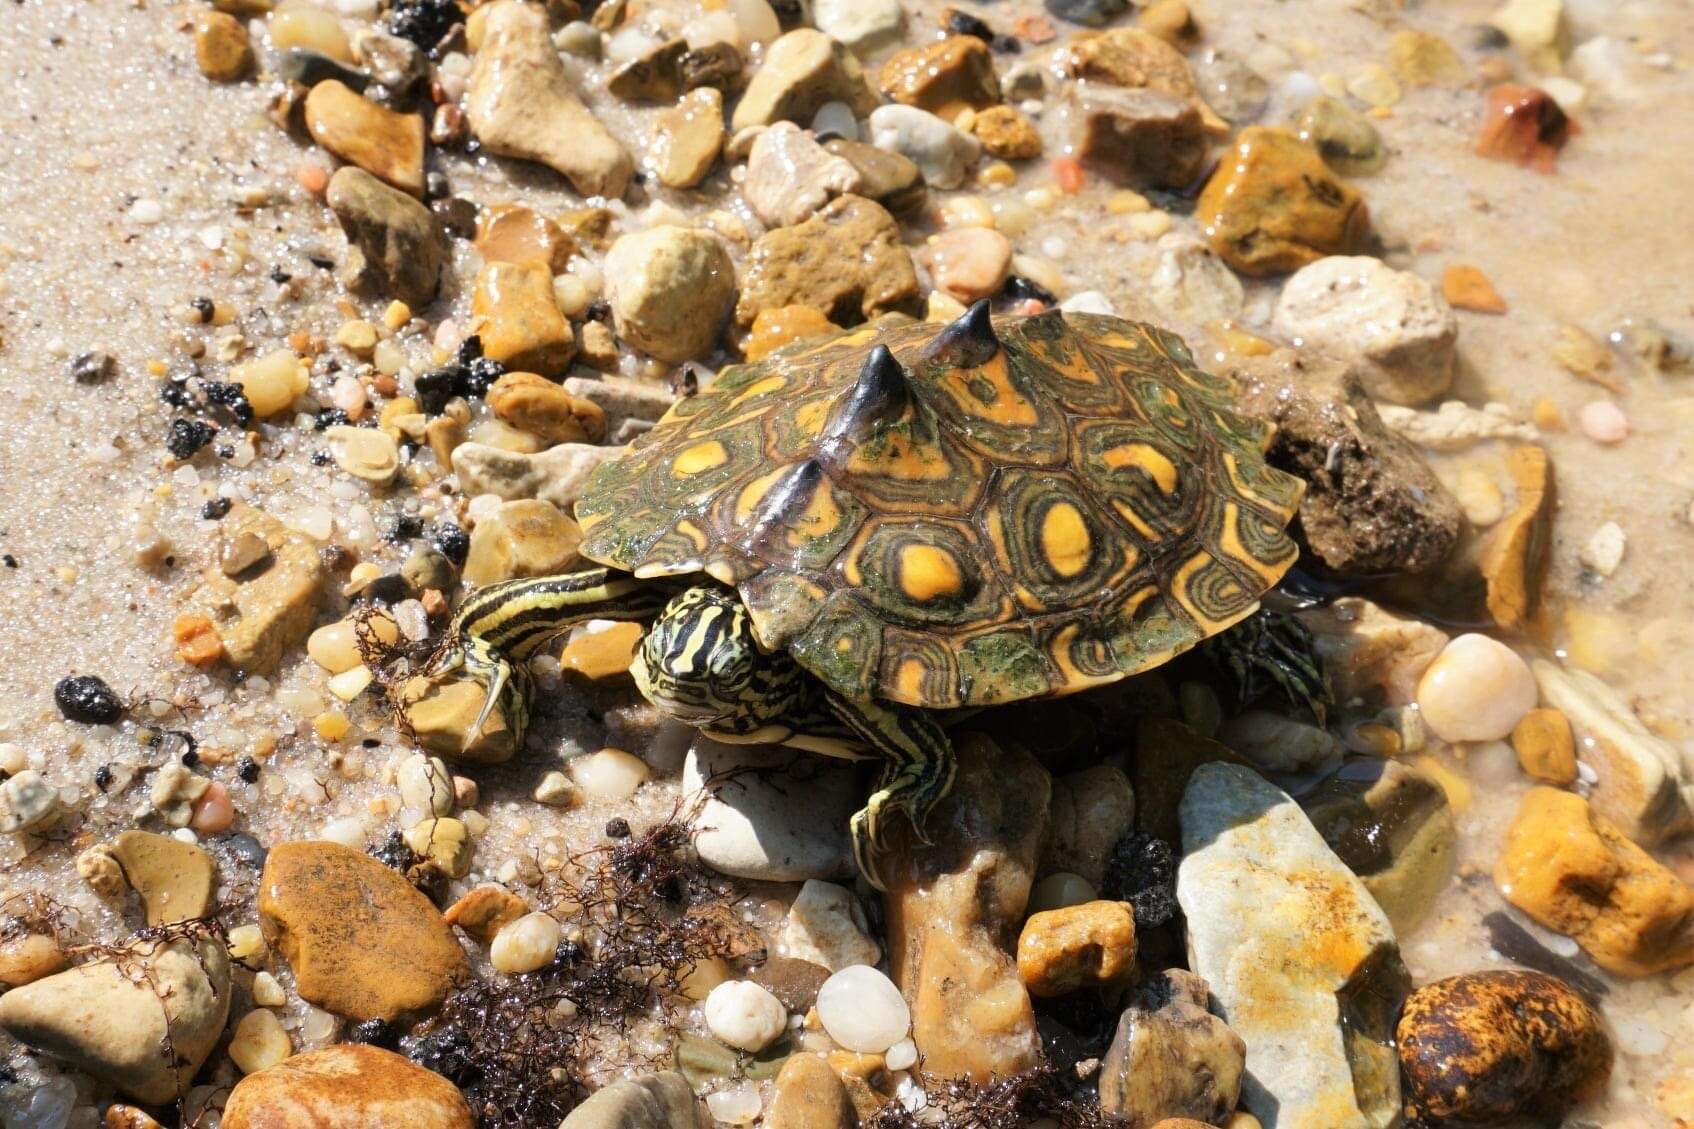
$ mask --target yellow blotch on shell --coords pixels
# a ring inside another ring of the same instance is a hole
[[[780,467],[775,470],[749,481],[738,494],[735,506],[735,520],[737,525],[746,526],[750,524],[758,507],[773,486],[786,471],[787,467]]]
[[[923,683],[928,671],[924,663],[917,658],[909,657],[901,661],[895,673],[894,682],[898,700],[913,700],[922,698]]]
[[[794,418],[796,426],[803,434],[814,437],[820,434],[829,415],[830,403],[824,399],[804,405],[795,411]]]
[[[1106,450],[1103,454],[1103,461],[1108,468],[1114,471],[1128,467],[1136,467],[1146,472],[1161,492],[1168,495],[1175,492],[1179,479],[1178,470],[1169,458],[1152,445],[1143,443],[1127,443]]]
[[[772,375],[757,381],[741,391],[734,399],[732,403],[737,405],[762,395],[779,390],[786,386],[788,379],[779,375]]]
[[[1091,538],[1086,521],[1078,508],[1068,501],[1061,501],[1049,507],[1043,516],[1040,531],[1042,556],[1059,576],[1070,579],[1087,569],[1091,555]]]
[[[964,577],[959,564],[952,554],[936,546],[909,543],[899,549],[898,581],[903,592],[909,599],[920,603],[958,595],[963,591]]]
[[[672,466],[674,472],[679,475],[691,476],[711,470],[723,465],[728,461],[728,452],[722,443],[716,440],[709,440],[691,446],[680,452],[673,461]]]

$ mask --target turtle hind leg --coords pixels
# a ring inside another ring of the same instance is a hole
[[[875,752],[886,760],[877,788],[860,811],[853,816],[850,828],[855,861],[869,883],[880,891],[888,888],[881,864],[890,847],[891,816],[898,814],[909,822],[919,842],[929,842],[924,825],[937,803],[951,791],[955,775],[955,756],[950,739],[933,719],[921,711],[891,708],[875,703],[855,702],[830,695],[830,704],[841,721]]]

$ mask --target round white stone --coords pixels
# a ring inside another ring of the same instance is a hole
[[[750,1083],[744,1082],[731,1088],[715,1092],[707,1096],[705,1102],[709,1113],[716,1123],[731,1125],[748,1125],[760,1115],[762,1103],[757,1089]]]
[[[709,992],[703,1004],[704,1016],[709,1030],[721,1041],[740,1050],[756,1052],[765,1048],[785,1030],[788,1018],[786,1009],[774,995],[758,984],[744,980],[731,980],[718,985]]]
[[[649,767],[639,758],[625,751],[609,748],[572,760],[568,766],[571,777],[590,798],[615,801],[629,799],[651,775]]]
[[[897,1042],[886,1051],[884,1057],[886,1067],[892,1071],[907,1070],[916,1064],[918,1055],[915,1042],[909,1037]]]
[[[1527,663],[1508,646],[1481,634],[1469,633],[1452,639],[1423,674],[1418,687],[1417,701],[1427,727],[1447,743],[1503,740],[1539,699],[1535,678]]]
[[[909,1008],[899,990],[885,974],[867,964],[846,968],[832,975],[820,988],[816,1004],[819,1019],[829,1036],[843,1048],[860,1053],[884,1053],[907,1036],[911,1020]]]
[[[562,928],[556,919],[544,913],[533,912],[508,923],[499,930],[490,947],[490,961],[496,970],[505,974],[521,974],[537,970],[551,962],[562,938]]]

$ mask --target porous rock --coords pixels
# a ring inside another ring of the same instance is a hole
[[[1240,1036],[1208,1009],[1208,986],[1203,978],[1181,969],[1170,969],[1144,984],[1119,1019],[1112,1042],[1101,1062],[1099,1088],[1102,1111],[1125,1124],[1125,1129],[1154,1129],[1163,1119],[1183,1117],[1205,1124],[1220,1124],[1239,1099],[1246,1048]]]
[[[203,591],[211,598],[210,612],[230,665],[251,674],[268,674],[276,668],[284,652],[303,639],[314,620],[325,572],[316,543],[307,535],[292,530],[257,508],[236,503],[223,520],[223,535],[232,542],[250,533],[263,539],[269,548],[269,564],[260,571],[249,570],[238,579],[226,576],[217,566],[205,570]]]
[[[736,293],[734,266],[719,240],[708,231],[672,225],[662,225],[622,236],[614,243],[605,263],[609,297],[618,335],[640,350],[663,360],[679,362],[708,352],[727,317]]]

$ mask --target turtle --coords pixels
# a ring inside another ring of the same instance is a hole
[[[1233,410],[1234,384],[1199,367],[1180,337],[1156,325],[1054,308],[1033,315],[996,317],[983,299],[949,324],[883,320],[722,370],[703,392],[678,401],[652,429],[591,474],[574,508],[588,569],[494,583],[467,594],[426,674],[474,678],[487,692],[473,737],[497,706],[520,743],[532,692],[523,660],[568,628],[592,619],[648,621],[630,670],[639,689],[657,708],[724,742],[773,742],[831,756],[882,758],[880,783],[849,826],[857,866],[875,887],[896,811],[924,838],[924,819],[954,782],[954,756],[943,719],[984,707],[1081,691],[1156,667],[1250,616],[1299,555],[1289,529],[1305,484],[1265,461],[1273,426]]]

